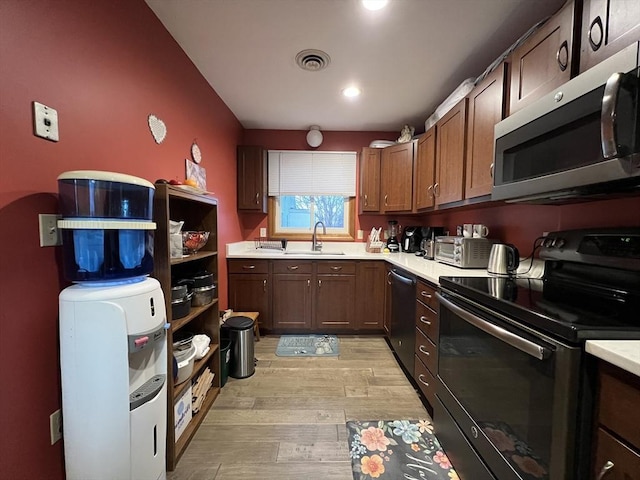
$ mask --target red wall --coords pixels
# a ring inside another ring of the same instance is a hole
[[[0,475],[2,479],[60,479],[64,477],[62,441],[50,446],[49,415],[61,406],[58,342],[58,294],[67,284],[61,277],[60,248],[39,248],[38,214],[57,212],[57,175],[64,171],[78,169],[110,170],[142,177],[153,182],[159,178],[183,178],[192,140],[197,139],[208,174],[208,187],[219,200],[219,242],[222,253],[226,243],[242,239],[236,209],[235,148],[241,142],[242,126],[204,79],[142,0],[77,1],[3,0],[0,9],[0,224],[4,230],[0,243],[0,357],[3,368],[3,386],[0,398],[1,449]],[[58,110],[61,141],[55,143],[33,136],[32,103],[35,99]],[[147,116],[152,113],[165,121],[168,132],[164,143],[157,145],[148,130]],[[221,307],[226,307],[226,281],[220,281]],[[220,277],[226,280],[226,261],[220,256]]]

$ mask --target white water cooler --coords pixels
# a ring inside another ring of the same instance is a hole
[[[167,391],[166,381],[167,375],[166,314],[163,293],[157,280],[144,277],[110,283],[73,285],[62,291],[59,298],[60,318],[60,341],[66,474],[68,479],[89,480],[109,479],[156,480],[166,478],[165,461]]]

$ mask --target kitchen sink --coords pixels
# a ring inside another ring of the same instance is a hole
[[[328,250],[319,251],[307,250],[287,250],[283,253],[290,255],[311,255],[315,256],[322,255],[328,256],[333,255],[344,255],[344,252],[340,251]]]

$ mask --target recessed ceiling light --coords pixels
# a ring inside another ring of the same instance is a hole
[[[361,90],[357,87],[353,86],[346,88],[342,90],[342,94],[346,97],[351,98],[359,96],[361,94]]]
[[[375,10],[379,10],[383,8],[387,5],[388,1],[389,0],[362,0],[362,4],[366,9],[374,11]]]

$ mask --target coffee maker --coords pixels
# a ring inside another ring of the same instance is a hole
[[[417,252],[421,250],[422,232],[424,227],[416,226],[408,226],[403,229],[403,232],[401,242],[401,250],[404,252],[413,253]]]
[[[425,259],[433,260],[435,255],[435,237],[445,235],[445,227],[422,227],[421,232],[422,238],[420,246],[420,251],[423,252]]]

